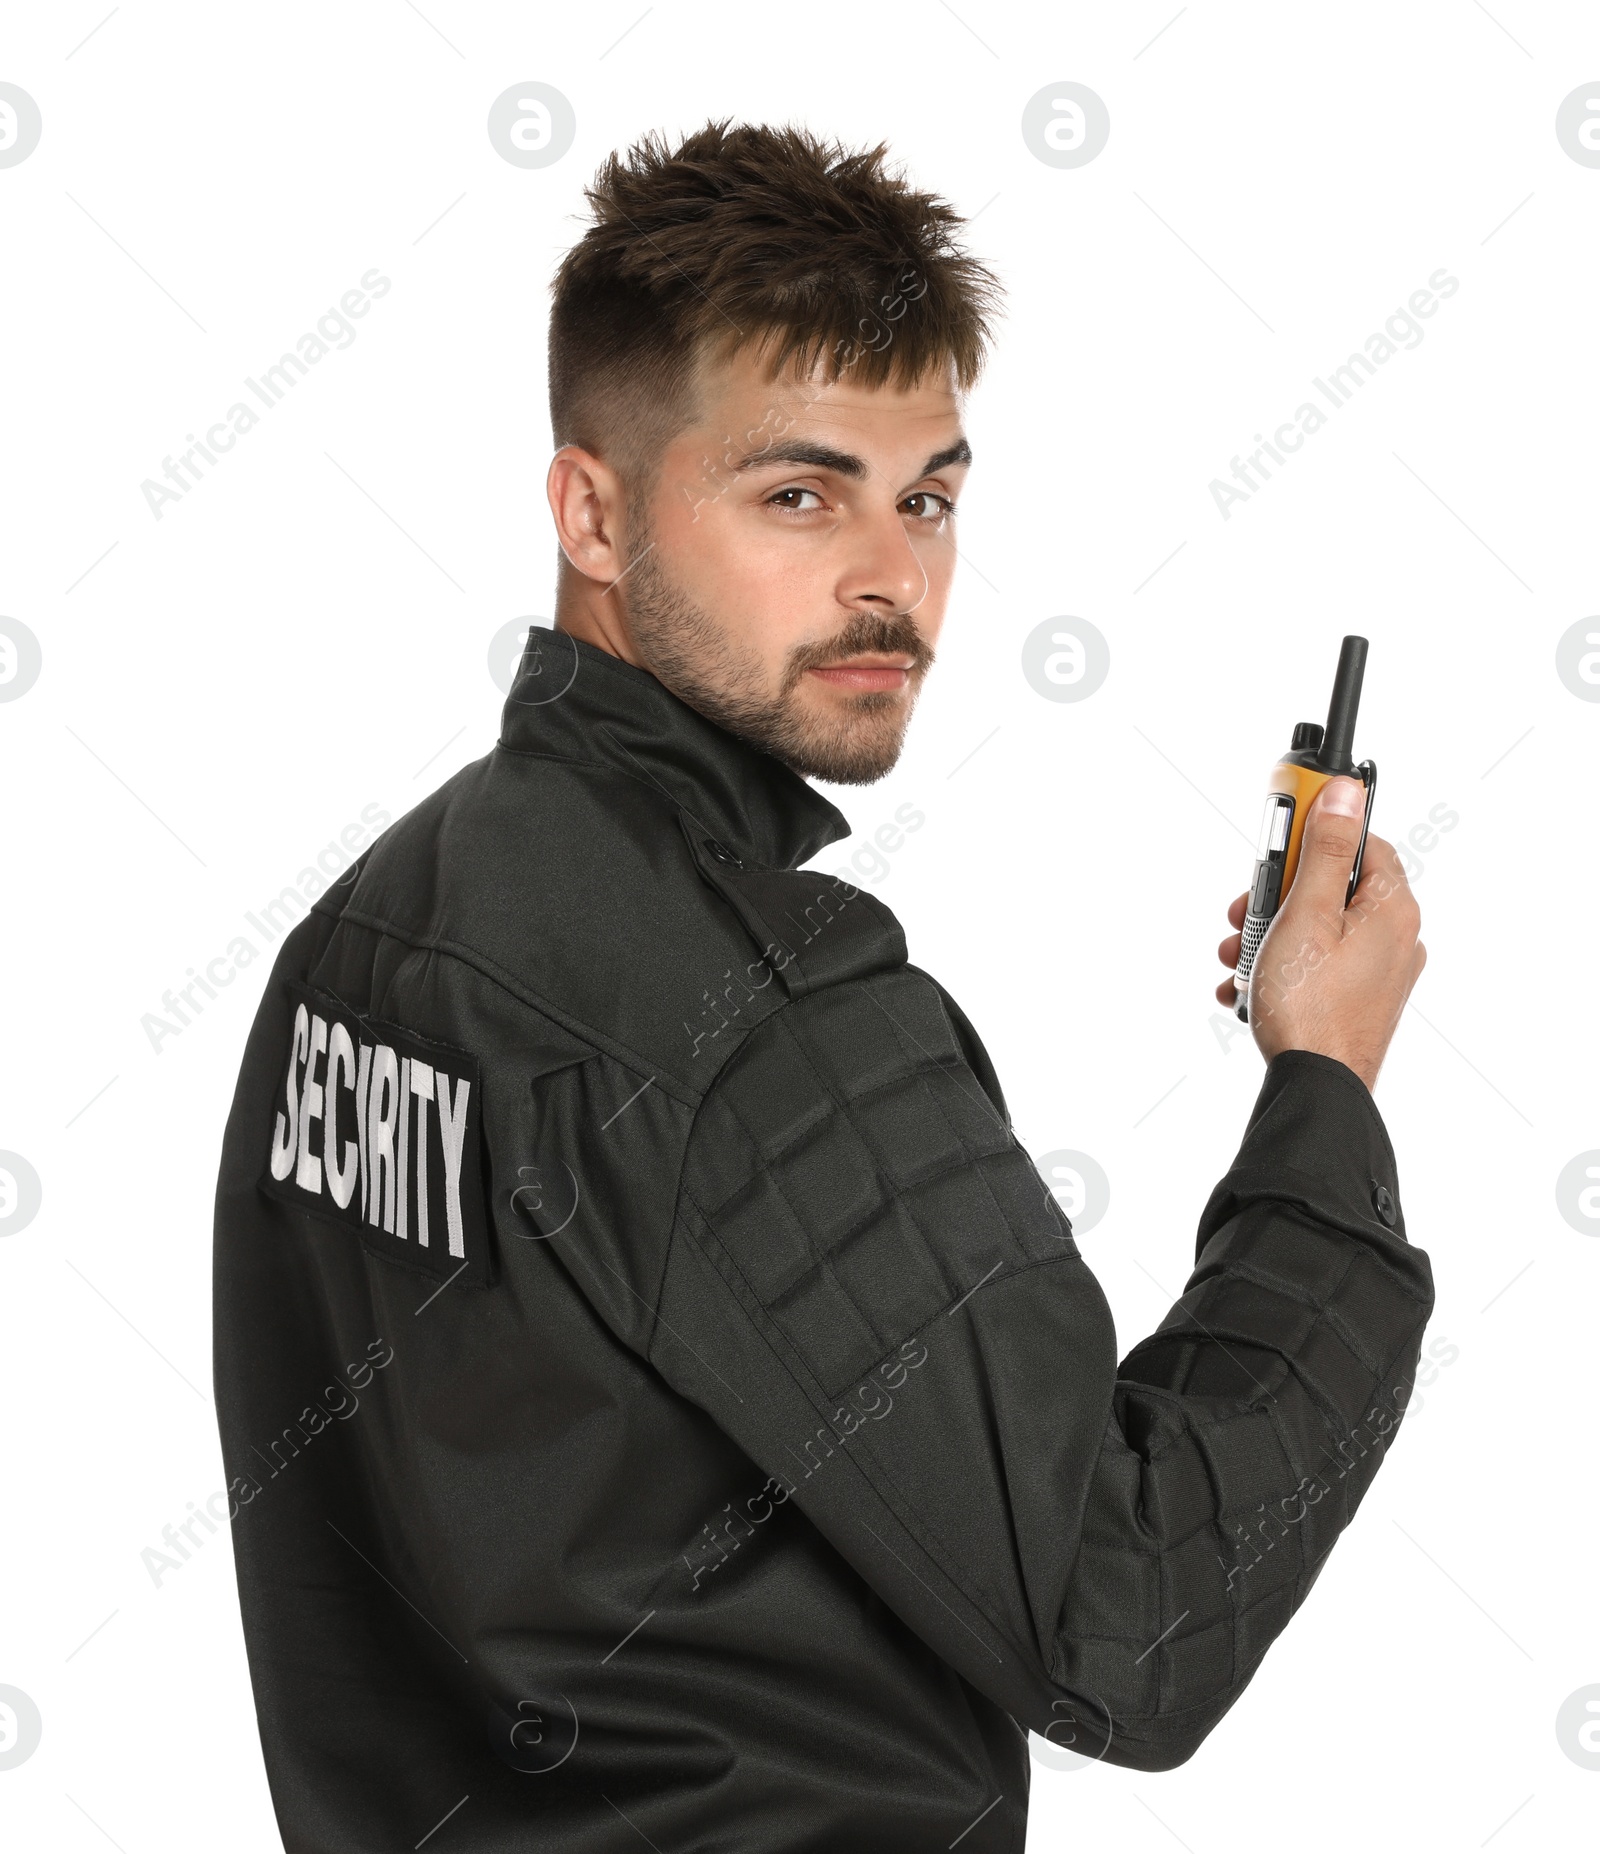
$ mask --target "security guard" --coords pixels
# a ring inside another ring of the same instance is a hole
[[[909,956],[900,923],[876,897],[803,866],[850,827],[802,773],[871,778],[893,759],[948,589],[941,504],[968,457],[947,392],[866,372],[811,400],[804,365],[781,390],[723,360],[726,390],[777,395],[783,424],[692,499],[670,444],[645,491],[597,429],[568,439],[550,479],[565,564],[556,627],[532,626],[495,749],[393,824],[284,940],[252,1031],[226,1132],[215,1218],[215,1381],[244,1628],[271,1791],[287,1849],[689,1850],[1021,1850],[1032,1731],[1076,1755],[1154,1772],[1186,1760],[1228,1710],[1310,1587],[1394,1439],[1433,1299],[1428,1257],[1405,1240],[1393,1153],[1369,1090],[1415,965],[1406,895],[1300,986],[1328,1022],[1341,960],[1388,960],[1382,1006],[1334,1046],[1307,1033],[1274,1050],[1238,1155],[1204,1207],[1188,1286],[1159,1328],[1120,1360],[1107,1303],[1011,1124],[997,1075],[962,1010]],[[671,243],[696,171],[719,212],[752,169],[805,161],[855,203],[880,180],[779,132],[716,130],[610,175],[631,222],[707,292],[737,230],[694,222],[699,247]],[[1337,935],[1352,819],[1316,811],[1301,873],[1273,935]],[[759,624],[704,575],[767,571]],[[707,373],[685,456],[735,416]],[[660,215],[640,221],[645,180],[667,174]],[[1394,861],[1374,839],[1364,892]],[[657,286],[700,314],[664,263]]]

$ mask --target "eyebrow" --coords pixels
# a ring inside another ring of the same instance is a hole
[[[743,457],[733,467],[737,472],[777,464],[796,465],[829,471],[853,480],[863,480],[870,474],[870,467],[863,458],[825,445],[798,441],[778,444]],[[930,457],[918,474],[918,479],[950,466],[972,464],[972,454],[967,440],[963,438]]]

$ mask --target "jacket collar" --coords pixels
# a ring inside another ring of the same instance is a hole
[[[653,787],[744,860],[772,868],[794,868],[852,830],[844,815],[784,764],[703,717],[647,671],[549,626],[532,625],[502,717],[500,745],[507,750],[614,767]]]

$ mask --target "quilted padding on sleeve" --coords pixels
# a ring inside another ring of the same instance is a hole
[[[1068,1222],[966,1061],[936,987],[920,973],[904,969],[866,983],[838,986],[778,1015],[732,1059],[702,1111],[682,1189],[757,1301],[779,1328],[816,1389],[830,1398],[974,1289],[1036,1264],[1078,1255]]]
[[[904,967],[796,999],[746,1038],[701,1105],[692,1135],[649,1355],[680,1392],[706,1408],[903,1618],[969,1680],[1034,1730],[1119,1765],[1160,1770],[1185,1760],[1225,1714],[1309,1589],[1396,1435],[1433,1296],[1428,1260],[1398,1228],[1398,1184],[1386,1133],[1366,1089],[1341,1063],[1288,1051],[1270,1065],[1240,1153],[1201,1215],[1195,1269],[1163,1324],[1119,1361],[1110,1311],[1062,1216],[978,1075],[933,982]]]

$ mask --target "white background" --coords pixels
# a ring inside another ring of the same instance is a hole
[[[224,1530],[156,1587],[140,1554],[223,1484],[210,1387],[210,1209],[220,1134],[267,955],[156,1052],[140,1022],[370,804],[397,816],[494,740],[501,703],[485,655],[502,624],[552,612],[544,352],[547,283],[601,156],[651,126],[677,133],[723,113],[890,143],[916,179],[976,217],[969,242],[1006,282],[1010,311],[968,424],[975,453],[950,622],[901,765],[880,787],[832,792],[858,830],[819,865],[837,869],[907,802],[926,823],[861,874],[986,1037],[1029,1150],[1090,1152],[1111,1179],[1110,1211],[1083,1239],[1131,1347],[1182,1288],[1200,1207],[1235,1150],[1261,1065],[1210,999],[1226,902],[1245,885],[1266,776],[1296,719],[1321,717],[1341,633],[1372,639],[1358,746],[1383,772],[1375,829],[1400,839],[1441,806],[1459,818],[1418,860],[1429,964],[1379,1084],[1412,1238],[1432,1255],[1439,1297],[1430,1335],[1455,1346],[1310,1598],[1222,1726],[1177,1773],[1035,1769],[1029,1846],[1575,1849],[1592,1845],[1600,1782],[1558,1747],[1557,1708],[1600,1675],[1593,1564],[1593,1315],[1600,1246],[1558,1213],[1557,1174],[1596,1145],[1593,825],[1600,712],[1557,678],[1557,639],[1596,610],[1596,315],[1600,175],[1557,144],[1560,100],[1600,77],[1600,16],[1578,4],[1140,5],[1031,11],[1012,6],[533,8],[372,1],[335,7],[121,6],[13,11],[0,68],[44,113],[37,152],[0,175],[4,404],[0,608],[41,640],[39,683],[0,713],[6,833],[0,1144],[37,1168],[43,1209],[0,1244],[5,1463],[0,1683],[25,1690],[44,1718],[39,1751],[0,1777],[0,1823],[19,1850],[275,1849]],[[375,265],[393,286],[335,351],[159,521],[140,489]],[[1272,481],[1223,520],[1208,489],[1442,266],[1461,287]],[[555,85],[577,111],[572,151],[544,170],[502,161],[484,129],[491,101],[527,79]],[[1036,160],[1019,130],[1024,103],[1057,79],[1092,86],[1112,117],[1106,151],[1073,171]],[[1020,674],[1022,640],[1062,615],[1088,618],[1110,642],[1110,676],[1082,703],[1042,700]]]

